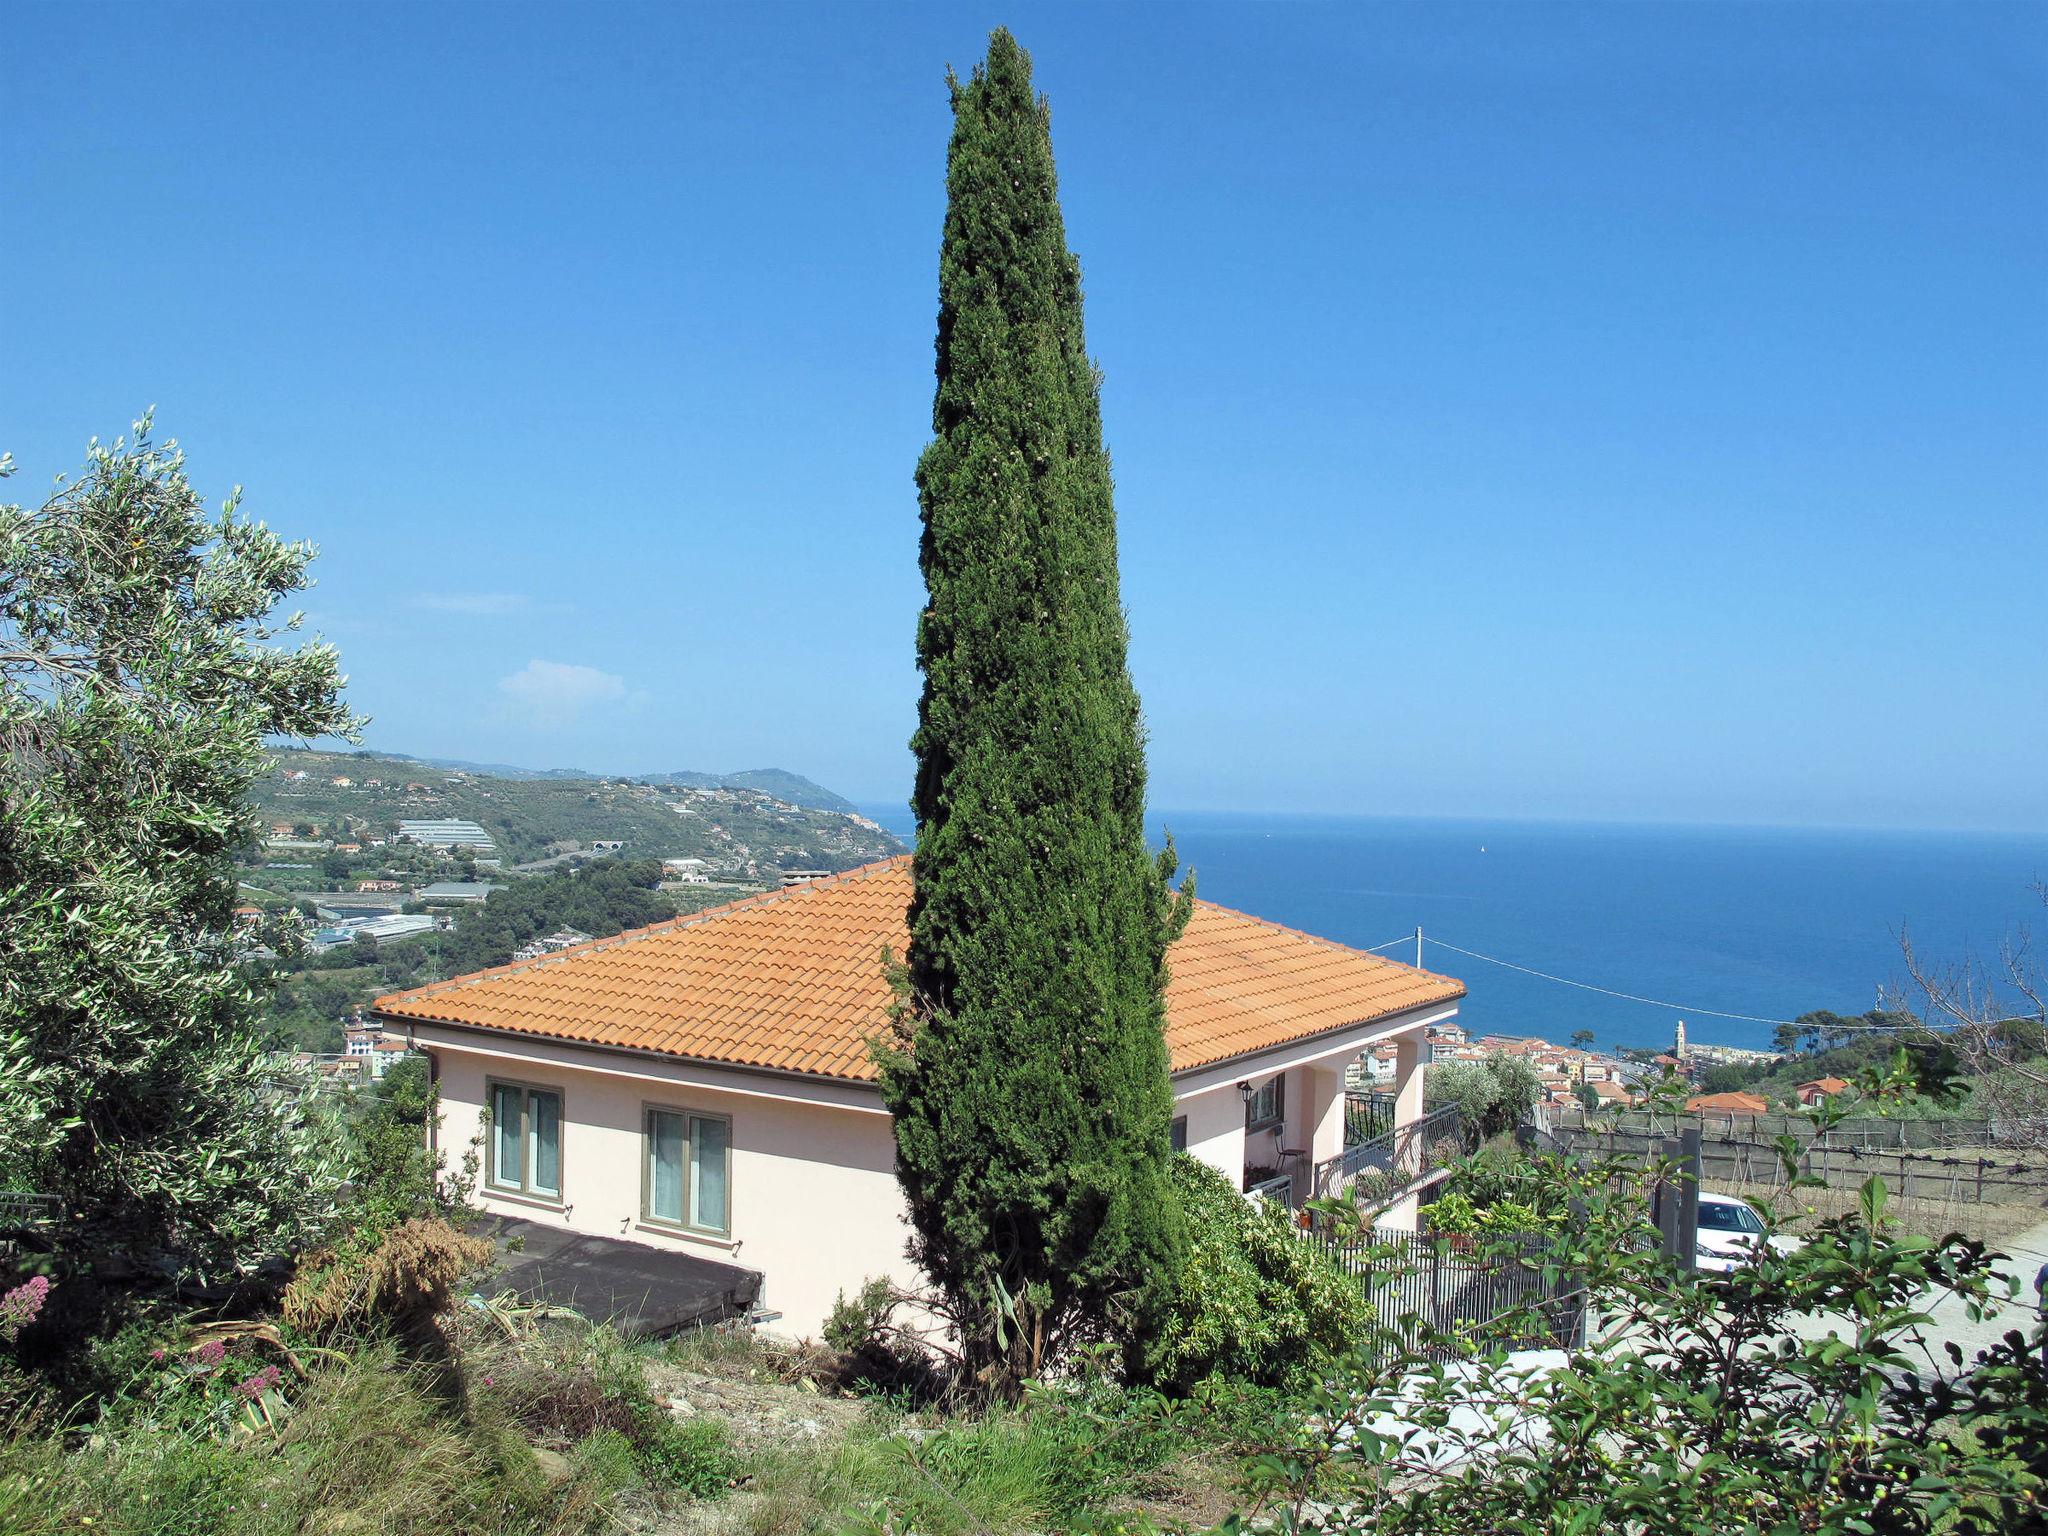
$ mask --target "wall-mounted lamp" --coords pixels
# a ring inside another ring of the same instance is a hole
[[[1242,1081],[1236,1086],[1242,1102],[1248,1107],[1253,1099],[1254,1091],[1252,1084],[1248,1081]]]

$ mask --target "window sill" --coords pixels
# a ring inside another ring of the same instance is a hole
[[[1285,1125],[1284,1117],[1249,1123],[1246,1127],[1246,1135],[1278,1131]]]
[[[730,1252],[739,1249],[739,1238],[651,1221],[642,1218],[634,1221],[633,1226],[636,1231],[652,1236],[689,1242]]]
[[[563,1214],[569,1209],[567,1203],[561,1200],[527,1194],[519,1191],[502,1189],[483,1184],[479,1191],[485,1198],[503,1201],[521,1206]]]

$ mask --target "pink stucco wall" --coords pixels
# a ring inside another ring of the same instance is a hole
[[[761,1305],[782,1313],[777,1332],[815,1337],[841,1290],[851,1292],[870,1276],[889,1275],[908,1285],[915,1277],[903,1253],[907,1230],[894,1170],[894,1144],[889,1117],[814,1103],[793,1103],[677,1083],[644,1080],[542,1060],[513,1063],[479,1053],[437,1046],[442,1113],[439,1142],[445,1165],[454,1171],[479,1128],[487,1078],[502,1077],[561,1090],[563,1097],[563,1201],[555,1206],[491,1189],[480,1180],[475,1199],[485,1209],[686,1252],[756,1270],[766,1277]],[[643,1110],[649,1104],[720,1114],[731,1120],[730,1240],[680,1232],[641,1221]]]
[[[473,1198],[486,1209],[741,1265],[765,1276],[761,1305],[781,1314],[773,1330],[794,1337],[817,1336],[837,1297],[880,1275],[914,1288],[918,1278],[904,1254],[908,1230],[895,1173],[892,1125],[872,1087],[816,1084],[729,1071],[671,1058],[625,1056],[554,1043],[444,1032],[417,1027],[436,1059],[442,1108],[436,1143],[451,1174],[480,1135],[488,1079],[499,1078],[556,1089],[562,1094],[562,1200],[554,1204],[493,1190],[480,1179]],[[1225,1063],[1192,1078],[1176,1079],[1176,1113],[1187,1116],[1188,1150],[1239,1184],[1248,1158],[1264,1163],[1277,1148],[1306,1148],[1316,1161],[1336,1155],[1342,1144],[1342,1069],[1365,1041],[1322,1042],[1314,1061],[1276,1062],[1264,1071]],[[718,1238],[647,1224],[641,1217],[644,1110],[650,1105],[725,1115],[731,1122],[730,1237]],[[1286,1123],[1279,1136],[1256,1132],[1248,1149],[1239,1081],[1261,1084],[1277,1070],[1287,1074]],[[1419,1055],[1409,1046],[1409,1115],[1420,1111]],[[1370,1038],[1421,1038],[1418,1024],[1376,1028]]]

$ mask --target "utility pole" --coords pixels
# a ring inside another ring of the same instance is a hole
[[[1423,969],[1423,929],[1419,923],[1415,930],[1415,965],[1417,969]]]

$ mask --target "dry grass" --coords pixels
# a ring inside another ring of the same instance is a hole
[[[2048,1200],[2038,1204],[1979,1201],[1959,1194],[1957,1198],[1899,1198],[1894,1192],[1886,1207],[1907,1233],[1937,1239],[1955,1231],[1994,1247],[2048,1219]],[[1773,1205],[1793,1232],[1818,1220],[1850,1214],[1858,1208],[1859,1192],[1852,1188],[1810,1188],[1791,1191],[1765,1183],[1715,1183],[1714,1190]]]
[[[281,1299],[280,1314],[286,1324],[308,1334],[325,1335],[382,1318],[403,1329],[435,1316],[447,1309],[456,1282],[491,1259],[492,1244],[464,1234],[439,1217],[409,1219],[386,1233],[365,1255],[331,1251],[308,1259]]]

